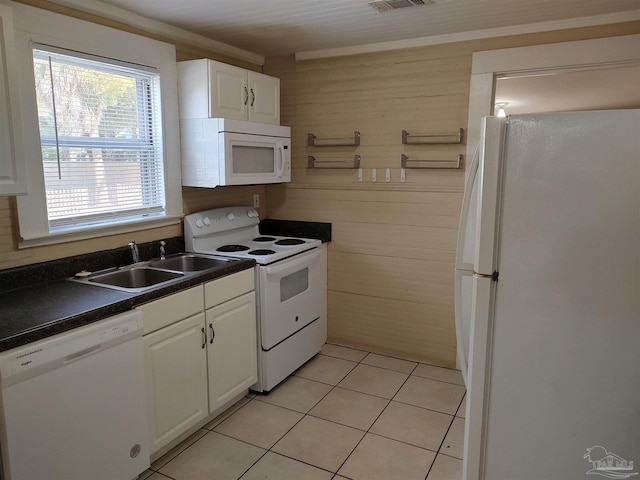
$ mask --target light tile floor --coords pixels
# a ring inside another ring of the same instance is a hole
[[[252,480],[263,479],[286,480],[457,480],[461,479],[465,397],[465,388],[459,371],[393,358],[326,343],[320,353],[267,395],[252,393],[154,463],[139,479],[146,480]]]

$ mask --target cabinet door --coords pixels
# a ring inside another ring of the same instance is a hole
[[[18,96],[18,85],[16,75],[13,47],[13,37],[12,16],[10,7],[0,4],[0,196],[27,194],[26,171],[22,149],[21,118]]]
[[[247,70],[223,63],[213,61],[209,61],[209,84],[210,92],[209,96],[210,108],[210,117],[214,118],[218,117],[231,119],[244,120],[248,120],[248,115],[249,91],[247,83]]]
[[[250,292],[206,311],[206,320],[209,338],[208,350],[209,380],[209,409],[211,413],[241,393],[257,381],[257,362],[255,292]]]
[[[280,79],[255,72],[248,71],[249,95],[249,120],[259,122],[280,125]]]
[[[204,418],[208,415],[206,352],[204,333],[204,312],[195,316],[163,328],[143,337],[145,356],[145,367],[148,413],[151,449],[153,453]]]

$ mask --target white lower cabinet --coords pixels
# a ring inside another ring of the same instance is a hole
[[[209,408],[212,412],[223,406],[257,381],[257,359],[255,305],[255,294],[252,292],[205,311],[209,338],[208,361],[209,387]]]
[[[206,350],[203,345],[204,312],[178,322],[143,337],[145,357],[147,403],[151,444],[151,452],[154,452],[209,415],[208,405]]]
[[[257,380],[256,318],[253,268],[150,302],[137,308],[143,311],[146,387],[151,455],[167,446],[183,434],[197,427],[244,392]]]

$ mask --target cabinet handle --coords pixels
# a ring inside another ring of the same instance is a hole
[[[203,340],[202,346],[203,350],[206,346],[206,334],[205,329],[203,326],[201,330],[202,334],[202,342]]]
[[[251,102],[250,106],[254,107],[255,98],[255,94],[253,90],[254,89],[249,90],[251,91]]]
[[[215,336],[215,332],[212,323],[210,323],[209,326],[211,333],[210,343],[212,344]]]
[[[245,85],[244,89],[245,95],[244,105],[247,105],[249,97],[249,95],[247,87]]]

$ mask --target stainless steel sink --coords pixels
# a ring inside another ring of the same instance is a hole
[[[183,253],[169,256],[165,259],[158,259],[134,264],[129,266],[113,268],[76,277],[70,279],[74,281],[134,293],[139,293],[169,285],[198,274],[219,269],[239,260],[231,258],[217,257],[198,254]]]
[[[145,267],[136,267],[97,275],[88,279],[89,282],[99,284],[109,285],[129,289],[139,289],[157,285],[164,282],[184,277],[184,273],[156,269]]]
[[[213,268],[228,265],[231,259],[208,257],[190,254],[186,254],[160,260],[154,261],[150,263],[150,267],[183,272],[190,272],[207,270]]]

